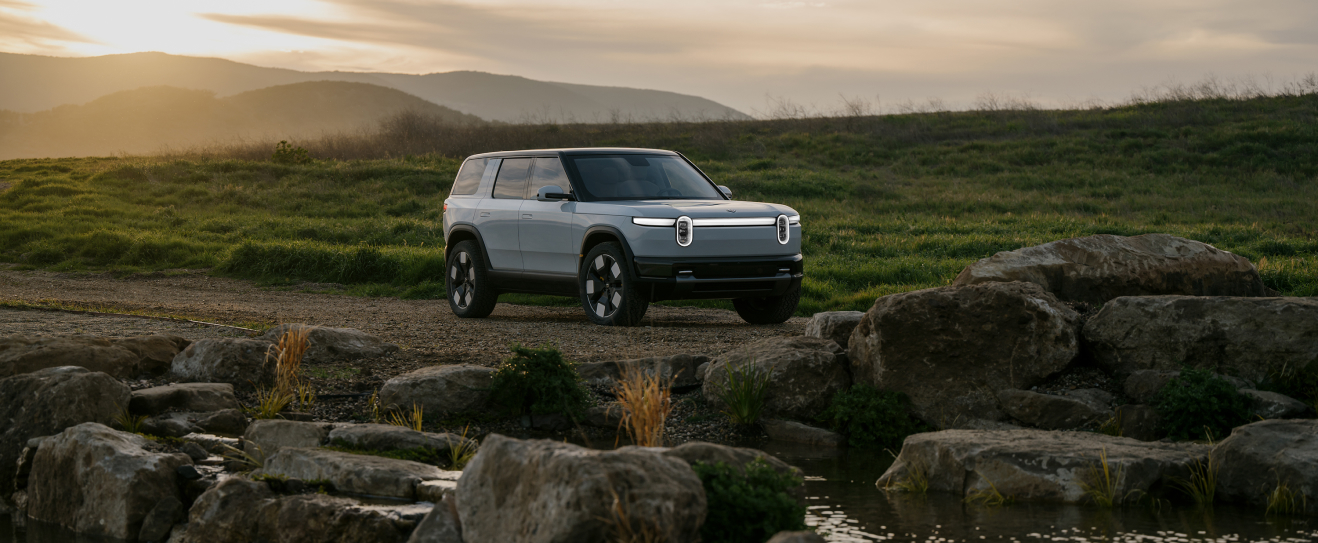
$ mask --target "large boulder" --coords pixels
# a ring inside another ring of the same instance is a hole
[[[601,451],[549,440],[516,440],[492,433],[466,468],[458,486],[458,512],[464,541],[496,541],[514,543],[560,543],[609,540],[617,515],[615,504],[622,508],[633,528],[654,530],[659,541],[696,541],[706,514],[705,492],[699,479],[685,462],[650,449],[632,447],[614,451]]]
[[[182,382],[228,383],[239,389],[248,390],[273,383],[275,367],[274,356],[268,356],[273,345],[270,341],[256,339],[221,338],[217,339],[202,339],[191,344],[174,358],[171,365],[172,376]]]
[[[766,435],[773,440],[807,444],[824,447],[835,448],[843,446],[846,440],[842,435],[828,430],[807,425],[794,421],[775,419],[761,420],[761,425]]]
[[[1164,234],[1147,234],[1131,237],[1100,235],[1062,240],[1008,252],[1001,252],[970,265],[961,272],[951,285],[956,287],[995,282],[1023,281],[1037,284],[1063,301],[1100,305],[1112,299],[1123,296],[1166,295],[1213,296],[1265,296],[1269,294],[1254,266],[1245,258],[1199,242]]]
[[[1065,368],[1078,355],[1079,315],[1036,284],[1020,282],[1005,283],[995,282],[957,288],[941,287],[880,297],[854,330],[849,345],[849,360],[855,381],[883,390],[903,392],[911,398],[915,415],[940,428],[963,424],[970,419],[997,421],[1005,418],[994,395],[1003,389],[1028,389]]]
[[[430,513],[427,514],[410,536],[407,543],[463,543],[461,525],[459,521],[457,510],[457,504],[454,492],[446,492],[439,501],[434,502],[435,504]]]
[[[1318,420],[1267,420],[1235,428],[1231,435],[1216,445],[1212,452],[1213,463],[1218,467],[1217,482],[1218,495],[1226,500],[1262,508],[1268,506],[1269,497],[1280,484],[1285,484],[1295,497],[1296,505],[1309,514],[1318,513],[1318,466]]]
[[[0,378],[31,372],[46,368],[68,366],[78,366],[94,371],[103,372],[119,378],[125,378],[137,375],[139,357],[130,350],[114,345],[109,339],[93,337],[53,337],[27,338],[15,336],[0,339]]]
[[[399,426],[380,424],[340,424],[328,433],[328,439],[331,444],[357,449],[382,451],[425,448],[437,451],[443,456],[455,447],[462,447],[474,451],[478,445],[476,441],[455,434],[422,432]]]
[[[1256,382],[1290,371],[1300,370],[1318,362],[1318,298],[1269,298],[1150,296],[1116,298],[1085,324],[1084,337],[1096,362],[1109,371],[1124,376],[1140,370],[1177,371],[1186,365]]]
[[[129,388],[106,373],[92,372],[80,367],[61,367],[45,369],[0,379],[0,468],[0,504],[6,503],[15,489],[15,472],[13,468],[30,439],[59,433],[65,429],[86,422],[111,423],[123,406],[127,406],[130,396]]]
[[[802,476],[802,472],[798,469],[767,453],[756,449],[729,446],[703,442],[688,442],[679,446],[668,449],[661,449],[664,455],[680,459],[690,465],[701,463],[711,464],[724,463],[739,470],[743,469],[746,464],[758,460],[765,462],[778,473],[790,473],[796,476]]]
[[[260,338],[272,342],[278,342],[281,336],[292,330],[304,329],[308,331],[307,340],[308,345],[302,360],[309,363],[321,363],[381,357],[399,351],[398,345],[386,342],[375,336],[352,328],[337,328],[299,324],[281,324],[265,332]]]
[[[143,422],[143,433],[154,435],[180,438],[193,433],[204,433],[230,437],[238,437],[243,435],[248,425],[247,417],[238,409],[226,409],[217,411],[201,413],[187,412],[171,412],[150,417]]]
[[[1300,418],[1309,415],[1312,410],[1309,405],[1290,397],[1276,392],[1247,389],[1242,389],[1238,391],[1251,402],[1251,411],[1253,415],[1261,419],[1281,419]]]
[[[191,341],[181,337],[167,334],[159,334],[110,340],[115,346],[126,349],[138,356],[138,371],[157,375],[167,372],[170,368],[172,361],[177,354],[191,344]]]
[[[178,502],[180,497],[176,469],[191,464],[191,459],[184,454],[164,454],[150,451],[150,441],[137,435],[114,430],[97,423],[82,423],[43,441],[34,459],[27,489],[28,501],[27,513],[31,518],[60,525],[80,533],[109,538],[135,539],[142,530],[143,522],[161,501]]]
[[[947,492],[965,498],[994,490],[1019,501],[1040,501],[1060,503],[1080,503],[1090,500],[1081,484],[1094,484],[1095,470],[1102,470],[1101,459],[1104,454],[1117,482],[1116,495],[1135,497],[1152,494],[1156,497],[1175,486],[1175,480],[1189,478],[1191,464],[1207,461],[1210,448],[1196,444],[1147,443],[1131,439],[1084,432],[1023,430],[951,430],[913,435],[907,438],[896,460],[875,485],[881,488],[906,480],[922,472],[927,478],[929,490]]]
[[[1059,430],[1074,429],[1106,420],[1113,416],[1113,411],[1105,406],[1098,405],[1094,402],[1075,397],[1044,394],[1028,391],[1010,389],[998,392],[998,397],[1002,410],[1014,419],[1029,426],[1050,430]]]
[[[358,494],[415,500],[417,487],[422,481],[453,479],[457,478],[457,472],[446,472],[434,466],[411,461],[322,449],[285,447],[266,459],[261,470],[263,474],[306,480],[323,480],[331,482],[336,490]]]
[[[807,322],[804,335],[810,337],[835,341],[844,349],[848,348],[848,343],[851,333],[864,316],[864,312],[858,311],[833,311],[814,314]]]
[[[198,498],[190,511],[187,529],[181,540],[185,543],[249,543],[253,541],[278,541],[284,543],[316,543],[326,541],[346,543],[403,543],[430,509],[429,504],[366,505],[352,498],[317,494],[282,496],[271,491],[267,484],[240,477],[230,477],[209,489]]]
[[[172,410],[198,412],[207,412],[228,409],[240,409],[241,407],[234,393],[234,385],[226,383],[180,383],[137,390],[133,391],[129,406],[133,414],[153,416]]]
[[[278,419],[263,419],[254,421],[248,426],[243,436],[245,452],[254,457],[270,457],[283,448],[314,448],[327,444],[329,434],[336,426],[332,423],[325,423],[294,421]]]
[[[414,405],[422,406],[424,416],[440,418],[458,414],[479,412],[488,407],[494,369],[472,365],[456,365],[434,366],[423,368],[388,379],[380,390],[380,402],[384,407],[394,409],[409,409]]]
[[[1138,370],[1131,373],[1125,380],[1123,387],[1125,395],[1133,402],[1141,404],[1150,404],[1155,402],[1159,394],[1164,387],[1180,375],[1180,371],[1160,370]],[[1238,389],[1250,389],[1253,385],[1249,382],[1240,378],[1227,375],[1214,374],[1225,380]]]
[[[591,384],[610,387],[620,380],[626,367],[652,374],[657,368],[661,377],[665,379],[673,378],[672,387],[677,388],[699,386],[703,380],[703,375],[696,370],[702,365],[710,362],[710,358],[703,355],[680,354],[671,356],[593,363],[583,363],[578,366],[578,371],[582,378]]]
[[[724,353],[712,362],[704,374],[703,396],[708,404],[717,409],[726,406],[718,395],[728,384],[730,372],[745,370],[752,366],[769,377],[762,416],[813,419],[827,408],[836,393],[850,388],[852,379],[846,363],[845,353],[838,344],[830,340],[799,336],[769,338],[745,345]]]

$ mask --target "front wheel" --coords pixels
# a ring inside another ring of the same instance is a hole
[[[474,241],[467,240],[456,244],[449,255],[446,277],[448,301],[454,314],[461,318],[482,318],[487,316],[494,310],[498,295],[493,289],[488,277],[480,248]]]
[[[610,326],[635,326],[641,323],[649,302],[640,294],[622,248],[617,243],[607,242],[595,246],[585,257],[579,276],[579,286],[584,310],[591,321],[596,324]]]
[[[773,296],[750,298],[741,298],[732,300],[735,309],[741,318],[751,324],[777,324],[785,322],[795,313],[800,299],[800,284],[798,283],[781,296]]]

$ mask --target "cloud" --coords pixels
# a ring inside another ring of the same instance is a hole
[[[0,49],[15,52],[32,52],[56,50],[64,50],[64,43],[96,43],[92,39],[62,27],[37,18],[30,14],[37,7],[29,3],[12,0],[0,0]]]

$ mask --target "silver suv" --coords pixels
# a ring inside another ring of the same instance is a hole
[[[589,319],[596,324],[627,326],[640,324],[650,302],[683,299],[731,299],[739,315],[751,324],[783,323],[797,310],[803,270],[799,213],[784,205],[733,201],[729,189],[715,184],[680,153],[662,150],[621,148],[587,148],[486,153],[467,157],[444,204],[447,294],[452,311],[459,317],[481,318],[490,315],[501,292],[578,296]]]

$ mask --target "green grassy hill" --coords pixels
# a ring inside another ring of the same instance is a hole
[[[406,133],[391,132],[300,142],[319,160],[300,165],[209,156],[178,158],[100,158],[0,161],[0,231],[0,260],[56,270],[134,270],[213,267],[216,273],[279,282],[315,281],[351,284],[357,293],[431,297],[442,295],[440,206],[462,156],[471,152],[532,147],[614,145],[671,148],[687,154],[719,183],[731,186],[738,198],[783,202],[802,211],[807,275],[800,315],[831,309],[864,309],[883,294],[948,284],[965,265],[994,253],[1064,238],[1103,233],[1126,235],[1164,232],[1202,241],[1255,260],[1267,285],[1288,295],[1318,296],[1318,94],[1244,100],[1171,101],[1100,110],[964,112],[799,120],[652,124],[438,127]],[[269,156],[270,147],[225,150],[236,156]]]

